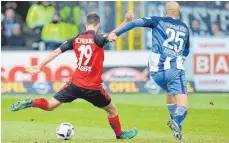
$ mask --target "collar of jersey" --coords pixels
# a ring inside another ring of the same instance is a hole
[[[95,31],[91,30],[87,30],[89,31],[86,31],[86,33],[95,34]]]

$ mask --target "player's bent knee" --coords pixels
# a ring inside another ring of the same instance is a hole
[[[107,112],[108,116],[111,117],[117,116],[118,114],[117,110],[111,110]]]
[[[188,96],[185,94],[178,94],[174,96],[176,101],[176,104],[179,106],[185,106],[187,109],[188,103]]]
[[[111,110],[111,114],[112,116],[116,116],[118,113],[117,106],[116,108],[115,104]]]
[[[59,105],[60,107],[61,102],[60,102],[57,100],[53,98],[49,100],[48,101],[48,107],[47,111],[52,111],[58,107]]]
[[[113,117],[118,115],[118,111],[115,105],[111,103],[109,105],[103,108],[107,113],[108,117]]]

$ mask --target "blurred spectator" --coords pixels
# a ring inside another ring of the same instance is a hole
[[[69,23],[61,22],[61,19],[59,13],[55,13],[53,16],[53,18],[52,23],[45,25],[42,30],[41,34],[41,38],[45,43],[47,51],[48,50],[54,50],[61,44],[68,39],[77,35],[78,33],[78,27],[75,25]]]
[[[14,24],[13,31],[13,36],[7,39],[7,45],[10,46],[26,46],[26,42],[25,39],[21,34],[21,28],[20,24]]]
[[[190,32],[192,36],[205,36],[210,35],[210,32],[201,30],[200,27],[201,24],[199,20],[195,18],[191,21],[191,28]]]
[[[42,28],[41,39],[45,41],[46,49],[49,50],[54,50],[63,42],[62,39],[63,36],[61,32],[61,28],[59,24],[61,21],[60,17],[56,12],[53,16],[52,21],[52,23],[45,25],[43,29]]]
[[[15,10],[16,10],[18,6],[16,2],[12,1],[8,1],[5,6],[6,9],[10,9],[8,8]]]
[[[214,4],[215,4],[215,8],[223,8],[223,6],[224,2],[220,1],[215,1]]]
[[[27,14],[26,21],[28,27],[35,30],[35,31],[39,33],[44,25],[45,25],[51,22],[52,21],[52,17],[55,12],[55,8],[46,1],[41,1],[43,2],[36,3],[31,5]]]
[[[5,12],[5,16],[3,21],[4,29],[4,33],[7,38],[11,37],[13,34],[13,28],[15,23],[21,23],[21,20],[16,17],[15,14],[14,10],[12,9],[7,9]]]
[[[226,2],[225,3],[225,10],[229,11],[229,1],[228,1]]]
[[[79,6],[73,6],[75,7],[67,6],[63,6],[65,7],[61,8],[60,12],[60,16],[63,21],[71,23],[75,23],[78,27],[81,23],[81,10]]]
[[[1,18],[2,22],[1,32],[2,32],[1,38],[2,38],[1,42],[2,46],[7,44],[7,39],[12,36],[16,39],[15,37],[21,37],[22,34],[25,37],[27,45],[31,45],[36,49],[45,49],[44,43],[47,45],[47,49],[54,49],[60,44],[70,37],[74,37],[79,32],[79,28],[83,30],[84,28],[85,17],[86,13],[93,11],[99,13],[101,4],[97,1],[93,2],[88,1],[74,2],[48,2],[44,1],[32,2],[6,1],[2,3],[2,14]],[[189,25],[190,29],[190,35],[195,36],[209,36],[207,35],[220,36],[229,35],[228,27],[229,28],[227,23],[228,19],[228,15],[224,12],[229,10],[229,1],[201,1],[197,2],[187,1],[180,1],[181,7],[185,7],[181,11],[185,11],[187,6],[187,15],[183,15],[182,20],[186,20]],[[115,27],[116,23],[115,24],[116,17],[110,17],[109,21],[106,18],[115,13],[116,2],[104,1],[104,21],[102,29],[104,29],[104,33],[110,32]],[[19,32],[18,36],[15,35],[14,30],[14,23],[19,23],[22,29],[23,33]],[[135,2],[135,11],[138,18],[140,16],[139,8],[142,6],[137,2]],[[153,5],[162,4],[164,5],[167,2],[144,2],[148,6],[149,4]],[[127,11],[128,7],[128,1],[122,5],[123,9],[122,10],[124,14]],[[154,15],[161,16],[164,14],[159,12]],[[211,23],[212,19],[219,20],[218,22]],[[160,11],[162,7],[158,5],[158,10]],[[199,14],[195,12],[192,12],[199,9]],[[54,12],[58,12],[61,14],[55,14],[53,17]],[[31,29],[35,29],[36,33],[31,30]],[[26,24],[22,22],[22,17]],[[151,41],[149,37],[147,41]],[[25,7],[27,3],[27,9]],[[148,12],[151,9],[147,9]],[[147,32],[143,33],[147,35]],[[38,48],[43,46],[44,48]],[[137,37],[138,33],[135,34]],[[151,42],[147,42],[147,44]]]
[[[212,36],[225,36],[225,35],[221,30],[219,23],[220,22],[215,21],[217,22],[213,22],[211,26]]]
[[[191,31],[193,36],[200,36],[201,35],[200,26],[200,21],[197,19],[193,19],[191,25]]]
[[[1,34],[2,32],[1,37],[1,46],[5,46],[6,44],[6,38],[4,32],[4,24],[0,24],[2,25],[1,28]]]
[[[5,17],[3,13],[1,13],[1,23],[3,21]]]
[[[21,22],[18,24],[22,24],[22,16],[17,12],[18,6],[17,2],[13,1],[8,1],[5,6],[5,9],[13,9],[15,13],[15,16],[18,21],[19,22]]]

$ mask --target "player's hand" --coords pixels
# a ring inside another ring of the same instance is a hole
[[[33,66],[26,68],[25,72],[26,71],[28,73],[33,75],[39,73],[41,69],[39,66]]]
[[[127,12],[125,16],[125,20],[123,21],[128,22],[129,22],[133,20],[134,14],[132,10],[131,10]]]
[[[107,38],[111,43],[116,41],[117,39],[117,35],[115,33],[111,33],[107,36],[109,37]]]

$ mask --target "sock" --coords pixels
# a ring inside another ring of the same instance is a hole
[[[187,108],[184,106],[177,106],[175,113],[174,119],[176,122],[180,124],[185,118],[187,114]]]
[[[116,135],[116,136],[120,136],[122,133],[121,126],[118,115],[114,117],[109,118],[111,117],[108,117],[108,120],[111,127],[114,131]]]
[[[167,105],[171,119],[174,119],[175,113],[175,109],[176,111],[177,105],[175,104],[167,104]]]
[[[33,102],[33,107],[37,107],[42,109],[47,110],[49,105],[47,100],[43,98],[38,98],[40,99],[34,99]]]

